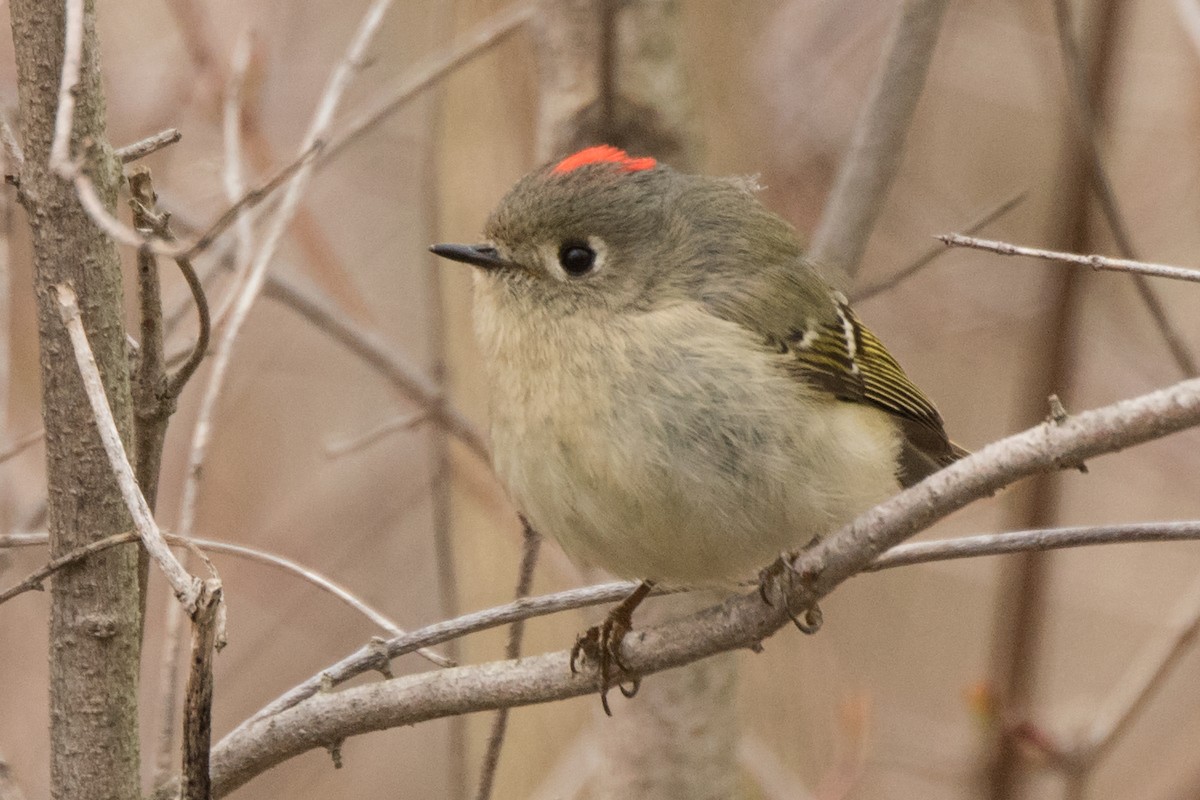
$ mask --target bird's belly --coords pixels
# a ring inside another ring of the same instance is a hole
[[[571,559],[600,567],[618,576],[690,585],[726,584],[749,577],[781,553],[829,532],[895,490],[896,433],[886,415],[871,408],[809,396],[759,349],[728,355],[699,336],[653,339],[669,343],[669,354],[655,347],[631,355],[629,347],[600,348],[586,369],[573,365],[501,375],[496,383],[513,393],[492,411],[495,466],[517,504],[538,531],[558,540]],[[630,362],[650,367],[631,371]]]

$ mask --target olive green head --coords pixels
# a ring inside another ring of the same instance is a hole
[[[613,147],[591,147],[563,160],[546,165],[522,178],[501,201],[483,228],[487,242],[477,245],[436,245],[431,249],[441,256],[479,266],[489,280],[502,281],[511,291],[531,295],[566,312],[582,307],[605,307],[615,310],[644,309],[687,300],[719,303],[771,291],[768,273],[802,271],[800,242],[790,226],[764,208],[754,196],[752,182],[682,174],[649,158],[634,158]]]

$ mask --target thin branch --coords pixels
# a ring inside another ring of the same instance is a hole
[[[967,556],[978,557],[1016,552],[1023,548],[1056,549],[1059,537],[1063,542],[1062,547],[1142,541],[1182,541],[1200,538],[1200,522],[1180,522],[1082,529],[1071,528],[984,535],[936,542],[906,544],[895,547],[879,557],[880,567],[867,566],[864,570],[888,568]],[[430,646],[484,630],[526,619],[617,601],[627,596],[637,584],[633,582],[617,582],[578,589],[522,600],[437,623],[385,642],[382,652],[389,659],[411,652],[415,647]],[[362,648],[285,693],[252,716],[241,728],[292,707],[330,686],[335,686],[379,666],[381,649],[373,645]],[[654,594],[665,593],[656,587]]]
[[[0,535],[0,549],[14,548],[34,546],[47,546],[49,541],[47,532],[38,533],[26,532],[12,534]]]
[[[19,583],[10,588],[0,592],[0,604],[28,591],[35,590],[42,590],[44,580],[61,569],[76,563],[94,553],[116,546],[138,541],[139,535],[135,532],[126,532],[90,542],[63,555],[50,560],[47,564],[36,570]]]
[[[237,544],[206,539],[192,539],[195,544],[206,551],[237,556],[281,569],[298,577],[335,597],[349,607],[362,615],[394,638],[409,635],[401,627],[346,588],[317,572],[284,556]],[[439,667],[454,667],[456,662],[430,650],[422,649],[416,652]]]
[[[1004,242],[977,238],[954,233],[935,236],[947,246],[977,249],[1009,256],[1023,256],[1089,267],[1096,270],[1118,271],[1191,282],[1200,282],[1200,271],[1181,267],[1091,254],[1083,255],[1022,246]]]
[[[1,464],[19,455],[43,440],[45,436],[45,429],[39,429],[28,434],[12,443],[5,449],[0,451],[0,464]]]
[[[385,615],[331,579],[287,557],[238,544],[206,539],[185,539],[175,534],[165,533],[164,537],[174,546],[192,545],[209,552],[235,556],[271,566],[293,575],[330,594],[395,638],[411,636]],[[0,535],[0,549],[17,547],[44,546],[48,544],[48,536],[44,533]],[[105,539],[106,544],[93,543],[90,547],[97,551],[121,544],[136,541],[138,534],[133,531]],[[457,666],[454,662],[432,650],[420,649],[414,652],[439,667]],[[28,582],[37,582],[32,575]]]
[[[217,632],[223,626],[220,620],[222,587],[219,580],[206,580],[197,602],[198,610],[194,616],[191,666],[185,698],[185,712],[181,800],[211,800],[210,752],[211,746],[213,678],[212,661],[217,644]]]
[[[614,582],[536,597],[461,616],[455,619],[433,624],[377,645],[373,643],[363,647],[284,693],[266,705],[240,725],[241,729],[285,711],[318,694],[328,687],[334,687],[364,673],[380,668],[381,663],[411,652],[417,647],[432,646],[473,633],[536,617],[618,601],[627,596],[638,584],[633,582]]]
[[[324,138],[346,85],[361,65],[366,48],[391,0],[376,0],[377,5],[368,10],[358,36],[347,53],[332,75],[304,145],[296,158],[260,187],[249,191],[231,206],[192,243],[172,244],[153,242],[148,245],[158,255],[193,258],[207,248],[248,210],[259,204],[284,185],[302,188],[317,160],[324,164],[447,74],[498,44],[530,18],[536,8],[535,4],[525,3],[494,16],[458,39],[448,51],[415,67],[381,106],[347,126],[346,130],[326,146]],[[116,240],[134,247],[146,246],[145,239],[107,212],[85,175],[72,163],[67,177],[75,179],[82,202],[96,223]],[[283,204],[296,206],[298,195],[292,200],[284,199]],[[289,219],[295,208],[280,215]]]
[[[101,438],[122,494],[143,544],[163,571],[176,596],[192,616],[196,609],[196,601],[201,590],[200,581],[187,573],[171,553],[137,484],[108,403],[103,384],[83,326],[74,289],[64,284],[55,286],[61,316],[70,336],[76,360]]]
[[[174,259],[188,287],[197,311],[198,323],[197,339],[186,359],[167,380],[167,395],[172,398],[177,398],[186,384],[194,374],[206,356],[211,334],[212,324],[207,298],[202,282],[190,259],[183,254]]]
[[[136,371],[133,377],[136,473],[136,478],[151,511],[155,509],[161,460],[168,422],[173,409],[172,399],[165,395],[166,378],[161,288],[157,257],[144,246],[137,251],[137,276],[140,326],[139,353]],[[131,195],[130,202],[135,228],[149,232],[166,223],[156,211],[156,198],[149,169],[139,165],[128,172],[127,181]],[[144,553],[140,556],[139,573],[144,613],[148,562]]]
[[[509,707],[502,707],[497,712],[488,741],[475,800],[489,800],[492,795],[495,777],[506,733],[509,713]],[[522,517],[523,539],[522,556],[519,569],[515,598],[520,600],[529,596],[542,539],[526,520]],[[517,620],[510,628],[505,653],[505,659],[514,660],[520,657],[525,624],[523,620]]]
[[[125,164],[141,159],[181,140],[183,135],[177,128],[168,128],[130,145],[115,150],[115,155],[119,161]]]
[[[887,278],[853,292],[851,299],[854,303],[859,303],[892,289],[922,270],[946,252],[946,248],[934,245],[912,263]],[[976,234],[1011,211],[1022,203],[1028,195],[1028,191],[1022,191],[982,214],[965,228],[966,234],[971,235]]]
[[[171,776],[175,762],[175,738],[177,734],[179,708],[176,700],[182,678],[182,644],[184,616],[179,604],[167,604],[159,669],[159,703],[161,711],[158,733],[157,752],[155,760],[155,781],[161,781]],[[186,559],[186,553],[181,557]]]
[[[908,543],[892,548],[878,558],[863,571],[879,571],[903,566],[960,559],[1101,545],[1175,541],[1188,541],[1200,539],[1200,521],[1127,524],[1106,526],[1058,528],[971,536],[948,540]]]
[[[906,0],[886,47],[886,53],[869,90],[867,99],[857,121],[848,153],[845,157],[813,238],[809,254],[814,262],[842,271],[851,278],[856,274],[868,241],[898,170],[912,116],[922,91],[948,0]]]
[[[77,89],[80,81],[84,31],[84,0],[65,0],[65,20],[64,49],[55,119],[54,133],[49,154],[49,165],[52,170],[70,178],[75,169],[71,156],[70,146],[74,125],[74,115]]]
[[[182,250],[183,255],[192,258],[206,250],[222,234],[247,211],[255,207],[273,195],[277,190],[293,181],[303,172],[307,175],[307,170],[325,146],[323,141],[316,139],[310,143],[291,161],[260,186],[248,191],[221,214],[195,241]]]
[[[163,386],[159,393],[169,409],[205,356],[209,343],[212,326],[208,303],[202,282],[187,254],[179,254],[173,257],[187,285],[197,311],[198,323],[197,339],[186,359],[172,375],[161,379]],[[169,224],[170,216],[167,212],[159,212],[157,206],[158,197],[151,184],[148,170],[137,168],[129,176],[129,183],[134,197],[131,203],[139,231],[144,230],[165,242],[172,243],[176,241]],[[143,314],[153,313],[161,330],[157,335],[159,350],[166,327],[161,308],[161,299],[156,296],[154,310],[145,307]],[[147,245],[139,248],[139,259],[147,259],[153,264],[154,254]],[[143,340],[147,336],[143,330]],[[161,353],[156,358],[163,359]]]
[[[113,215],[100,197],[92,180],[82,169],[82,163],[73,163],[63,177],[73,182],[80,203],[96,225],[116,242],[138,249],[146,249],[157,255],[176,256],[178,248],[142,234]]]
[[[148,248],[156,255],[177,258],[181,256],[190,259],[204,251],[232,224],[243,214],[273,196],[277,189],[287,185],[300,173],[312,165],[325,144],[319,140],[310,144],[292,161],[261,186],[250,190],[228,209],[193,242],[170,242],[146,237],[111,214],[100,198],[91,180],[81,169],[81,163],[71,162],[63,176],[74,183],[79,200],[97,226],[117,242],[136,248]]]
[[[1019,479],[1149,441],[1200,424],[1200,380],[1189,380],[1149,394],[1076,415],[1060,423],[1045,423],[994,444],[946,468],[860,516],[846,527],[800,554],[793,563],[803,579],[794,586],[793,608],[813,603],[871,563],[877,555],[960,508]],[[356,734],[458,714],[562,699],[594,692],[594,674],[569,672],[567,650],[511,661],[413,675],[310,697],[303,705],[272,714],[280,700],[238,727],[213,748],[214,795],[222,796],[264,770],[292,756]],[[723,651],[753,647],[790,621],[784,602],[768,607],[755,591],[665,625],[644,630],[624,641],[622,657],[633,674],[647,675]]]
[[[1087,70],[1072,31],[1071,13],[1066,0],[1054,0],[1056,29],[1078,122],[1085,155],[1089,162],[1092,188],[1111,231],[1119,253],[1126,259],[1137,260],[1138,256],[1129,231],[1119,207],[1115,192],[1100,153],[1097,116],[1093,108]],[[1185,377],[1195,376],[1198,370],[1195,358],[1167,316],[1166,311],[1153,289],[1141,274],[1134,274],[1135,287],[1180,370]]]

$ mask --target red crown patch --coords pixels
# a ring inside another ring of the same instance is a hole
[[[611,163],[619,167],[626,172],[633,172],[653,169],[657,163],[655,159],[651,157],[632,158],[625,151],[608,145],[600,145],[587,148],[571,155],[559,162],[552,171],[557,174],[565,174],[583,166],[600,163]]]

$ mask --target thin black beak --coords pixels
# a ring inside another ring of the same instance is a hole
[[[495,269],[508,266],[508,262],[503,259],[495,247],[487,244],[470,245],[456,244],[436,244],[429,247],[430,251],[437,255],[451,260],[465,263],[485,269]]]

